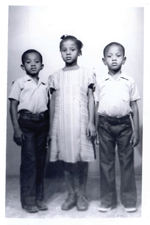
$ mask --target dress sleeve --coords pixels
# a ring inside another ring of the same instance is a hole
[[[96,79],[96,74],[90,71],[89,73],[88,80],[88,88],[94,89],[92,90],[95,91]]]
[[[54,75],[50,75],[48,78],[48,83],[50,91],[50,94],[52,94],[54,90],[55,91],[56,90],[55,86]]]

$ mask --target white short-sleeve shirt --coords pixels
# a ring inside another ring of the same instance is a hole
[[[26,110],[28,110],[33,113],[38,113],[46,111],[48,109],[47,104],[48,106],[48,90],[49,92],[48,84],[39,79],[38,84],[29,76],[27,75],[24,76],[18,79],[12,84],[12,88],[9,96],[9,100],[14,99],[18,101],[18,112],[23,109]]]
[[[96,86],[95,101],[99,102],[99,104],[98,113],[103,116],[120,117],[122,117],[128,115],[132,110],[130,106],[130,102],[135,101],[140,99],[139,93],[137,87],[137,86],[133,78],[128,76],[124,73],[120,73],[122,74],[115,80],[108,73],[104,78],[100,79]]]

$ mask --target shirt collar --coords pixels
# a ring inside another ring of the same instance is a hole
[[[128,80],[129,80],[129,78],[126,74],[122,72],[120,76],[120,78],[122,78]]]
[[[129,80],[128,76],[123,72],[122,72],[119,77],[120,78],[124,79]],[[112,76],[108,74],[104,77],[103,77],[102,81],[105,81],[113,78],[110,77]]]
[[[28,81],[32,81],[33,80],[29,75],[25,75],[24,78],[24,82]],[[40,77],[39,79],[39,83],[38,81],[39,85],[41,83],[45,85],[46,85],[46,82],[42,81]]]

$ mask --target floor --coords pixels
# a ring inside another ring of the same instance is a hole
[[[63,177],[51,178],[45,178],[45,201],[49,209],[48,211],[43,211],[36,213],[32,214],[25,212],[21,207],[20,200],[19,177],[8,177],[6,180],[6,209],[5,218],[29,218],[27,219],[35,218],[52,218],[56,219],[65,218],[122,218],[120,217],[127,218],[136,218],[141,216],[141,176],[136,176],[137,193],[138,197],[137,202],[137,211],[133,213],[127,213],[120,202],[119,190],[120,188],[120,178],[119,174],[116,178],[116,182],[118,197],[118,203],[117,208],[113,209],[106,213],[99,212],[98,209],[100,196],[99,189],[99,177],[95,177],[91,176],[88,177],[87,188],[87,194],[89,201],[89,207],[88,211],[80,212],[74,208],[69,211],[62,211],[60,207],[67,195],[66,189],[66,185],[64,181]]]

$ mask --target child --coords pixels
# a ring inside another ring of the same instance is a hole
[[[140,97],[134,79],[123,73],[121,69],[126,60],[124,47],[120,44],[115,42],[112,42],[105,47],[103,52],[104,58],[102,59],[104,64],[108,67],[108,74],[100,80],[96,88],[96,92],[98,99],[97,111],[96,126],[98,128],[99,136],[100,162],[100,174],[101,196],[101,204],[98,211],[106,212],[117,205],[117,201],[115,179],[115,147],[117,143],[121,172],[121,200],[127,212],[131,212],[136,211],[136,201],[137,195],[136,190],[134,170],[134,162],[133,147],[139,143],[139,119],[137,101]]]
[[[42,56],[37,50],[31,49],[23,53],[22,58],[22,63],[21,67],[26,73],[26,75],[18,79],[13,83],[11,92],[9,96],[10,104],[10,113],[13,126],[14,130],[14,140],[17,145],[21,145],[22,152],[21,153],[20,183],[21,187],[21,202],[22,206],[26,211],[30,213],[37,212],[40,210],[47,210],[47,207],[42,201],[44,197],[43,188],[44,167],[46,158],[46,144],[48,129],[49,120],[48,119],[48,87],[46,83],[39,79],[39,72],[43,69],[44,65],[42,63]],[[19,113],[19,119],[17,118]]]
[[[86,184],[88,169],[88,161],[94,160],[94,154],[92,141],[96,134],[94,123],[94,103],[93,96],[94,74],[87,69],[78,66],[77,63],[78,58],[81,54],[82,42],[75,37],[69,35],[67,36],[63,36],[60,45],[61,56],[65,63],[65,67],[59,70],[49,77],[49,83],[52,96],[50,104],[50,112],[51,140],[51,147],[50,160],[53,161],[60,160],[64,161],[64,168],[68,191],[68,197],[62,205],[61,210],[69,210],[76,206],[79,211],[88,210],[88,201],[86,195]]]

